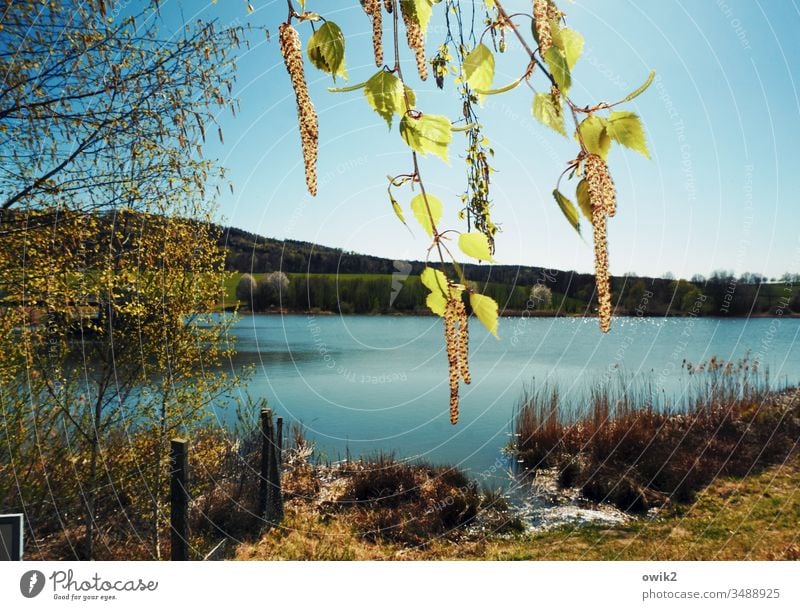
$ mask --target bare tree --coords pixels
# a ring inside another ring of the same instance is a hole
[[[531,298],[536,304],[537,309],[544,310],[548,310],[552,308],[552,292],[549,287],[541,283],[537,283],[532,287],[530,295]]]
[[[217,30],[213,24],[198,23],[168,37],[161,35],[158,2],[146,3],[128,17],[109,10],[102,0],[37,3],[3,0],[0,45],[0,208],[89,210],[134,204],[139,207],[180,190],[185,181],[173,179],[179,174],[203,188],[212,166],[201,158],[208,125],[215,124],[215,107],[234,106],[230,96],[235,66],[231,54],[240,41],[241,27]]]
[[[253,299],[258,287],[258,284],[251,274],[246,273],[241,276],[236,287],[236,298],[247,303],[252,307]]]
[[[259,291],[259,305],[262,307],[268,307],[276,305],[280,305],[290,285],[290,281],[287,275],[281,271],[276,271],[268,274],[262,282]]]

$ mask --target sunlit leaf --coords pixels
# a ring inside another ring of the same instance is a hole
[[[534,117],[543,124],[566,136],[563,113],[560,103],[556,103],[554,96],[548,93],[537,93],[534,98],[532,110]]]
[[[307,54],[312,64],[319,69],[332,75],[335,79],[337,75],[347,79],[347,74],[345,66],[345,40],[342,32],[338,25],[331,21],[327,21],[318,28],[308,41]]]
[[[498,304],[491,298],[474,292],[470,294],[470,304],[473,312],[482,324],[497,338],[498,320]]]
[[[473,232],[468,233],[462,233],[459,237],[459,247],[464,254],[476,259],[490,262],[494,262],[491,252],[490,245],[487,237],[483,233]]]
[[[417,118],[406,113],[400,123],[400,132],[402,137],[413,150],[424,155],[431,153],[435,154],[448,163],[448,146],[452,138],[451,124],[447,116],[423,114]]]
[[[479,90],[489,89],[493,82],[495,70],[495,59],[489,48],[485,44],[480,44],[468,54],[464,61],[463,68],[467,83],[474,89]]]
[[[390,201],[394,212],[400,221],[404,224],[406,224],[404,213],[400,205],[393,196],[390,195]]]
[[[611,139],[607,131],[607,122],[603,118],[592,115],[583,120],[579,127],[580,134],[587,149],[590,153],[596,154],[606,160],[611,144]],[[578,139],[577,132],[574,138]]]
[[[583,51],[584,41],[582,35],[575,31],[568,28],[561,28],[553,35],[553,44],[563,52],[569,71],[573,69]]]
[[[436,197],[430,194],[419,194],[412,199],[410,206],[415,217],[428,235],[433,237],[433,225],[439,222],[442,216],[443,206],[441,201]]]
[[[607,122],[607,130],[610,137],[619,143],[638,152],[647,158],[650,157],[642,125],[638,116],[631,111],[610,112]]]
[[[440,292],[445,297],[447,293],[447,280],[445,275],[440,271],[431,267],[425,267],[420,277],[422,284],[432,292]]]
[[[446,298],[440,292],[430,292],[426,298],[426,305],[435,315],[444,316],[447,302]]]
[[[390,128],[394,114],[403,115],[406,111],[406,97],[409,104],[412,108],[415,103],[415,95],[412,89],[406,87],[404,92],[404,86],[401,80],[393,74],[384,70],[380,70],[367,81],[364,88],[364,94],[371,107],[385,120]]]
[[[553,195],[561,210],[565,217],[574,229],[580,234],[579,214],[575,204],[556,189],[553,191]]]
[[[562,93],[566,94],[571,85],[571,78],[569,66],[564,51],[553,45],[544,55],[544,58],[549,70]]]
[[[587,219],[591,222],[593,217],[592,207],[589,195],[588,184],[585,180],[581,179],[576,188],[576,197],[579,207]]]
[[[444,316],[449,291],[447,279],[445,275],[440,271],[427,266],[423,271],[420,277],[422,283],[430,292],[426,299],[426,304],[431,311],[440,316]]]

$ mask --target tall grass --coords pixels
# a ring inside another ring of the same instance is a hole
[[[800,398],[797,391],[772,387],[768,371],[747,357],[737,361],[722,361],[715,358],[697,365],[684,361],[685,390],[677,396],[669,396],[651,379],[636,379],[622,375],[594,386],[583,400],[564,400],[558,387],[547,385],[527,388],[514,415],[512,448],[523,470],[557,467],[560,485],[581,488],[585,496],[593,500],[611,502],[626,510],[639,513],[672,500],[691,501],[695,492],[722,475],[742,476],[761,466],[783,461],[796,449],[800,433]]]

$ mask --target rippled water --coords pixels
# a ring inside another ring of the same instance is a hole
[[[526,383],[557,382],[565,398],[578,401],[594,383],[620,374],[641,376],[658,390],[674,396],[684,389],[688,378],[681,366],[684,359],[697,364],[714,356],[728,360],[750,355],[769,367],[774,383],[797,383],[800,379],[800,319],[749,319],[676,318],[670,319],[616,318],[611,334],[601,335],[595,319],[567,318],[503,318],[500,324],[500,341],[488,334],[475,320],[470,326],[472,385],[462,388],[460,424],[451,427],[448,416],[448,380],[441,319],[434,317],[257,315],[241,317],[234,328],[239,352],[237,363],[256,363],[256,370],[247,387],[252,398],[268,398],[271,407],[287,420],[301,422],[321,453],[332,459],[388,451],[404,457],[417,456],[434,462],[457,464],[474,474],[493,468],[500,472],[506,466],[500,450],[509,440],[510,420]]]

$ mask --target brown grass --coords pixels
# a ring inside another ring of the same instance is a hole
[[[642,386],[619,379],[615,385],[607,384],[591,391],[586,410],[562,401],[557,388],[545,387],[527,391],[514,417],[515,438],[512,448],[523,468],[529,470],[557,466],[560,472],[559,483],[566,487],[579,487],[588,499],[600,502],[610,502],[629,512],[643,512],[673,500],[689,502],[697,492],[720,476],[742,476],[772,464],[782,463],[795,451],[800,434],[800,395],[797,390],[772,391],[768,371],[759,370],[758,364],[745,358],[737,362],[721,362],[716,359],[697,366],[683,362],[688,384],[682,397],[670,401],[650,384]]]

